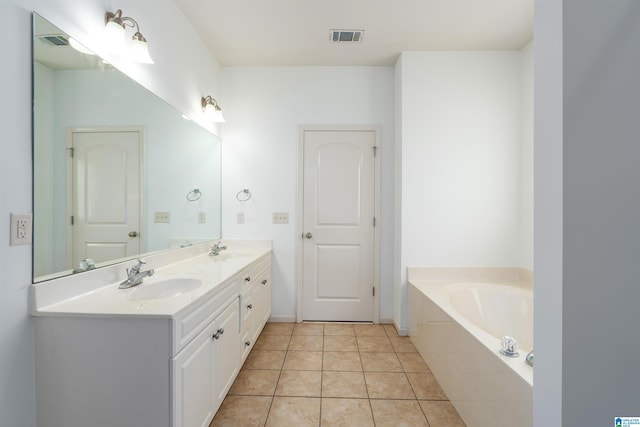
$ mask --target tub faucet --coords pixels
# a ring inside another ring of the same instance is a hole
[[[217,241],[211,248],[211,252],[210,250],[209,256],[215,256],[219,255],[220,251],[225,250],[227,250],[227,246],[220,246],[221,241]]]
[[[138,259],[136,265],[127,270],[127,279],[120,283],[119,288],[122,289],[127,289],[138,285],[142,283],[144,278],[148,276],[152,276],[154,274],[154,270],[152,269],[144,271],[140,271],[141,267],[147,263],[143,259]]]
[[[518,344],[516,340],[512,337],[508,336],[503,336],[501,343],[501,348],[499,352],[503,355],[509,357],[519,357]]]

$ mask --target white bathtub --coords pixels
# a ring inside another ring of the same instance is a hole
[[[409,334],[445,392],[469,427],[500,426],[532,426],[532,414],[533,368],[525,364],[525,357],[533,347],[533,301],[532,290],[516,283],[492,283],[470,282],[451,283],[420,280],[410,280],[409,293]],[[513,337],[518,341],[520,354],[519,358],[509,358],[499,353],[501,337],[506,335]]]

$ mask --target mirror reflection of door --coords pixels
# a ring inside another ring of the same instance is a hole
[[[68,234],[71,268],[79,266],[81,260],[89,258],[97,263],[137,255],[143,250],[141,243],[141,169],[142,128],[110,128],[88,129],[71,129],[68,133],[68,142],[70,169],[68,199],[71,215]]]

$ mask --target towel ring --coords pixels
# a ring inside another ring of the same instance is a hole
[[[249,200],[252,196],[250,190],[248,189],[243,189],[236,194],[236,199],[241,202],[245,202]]]
[[[198,189],[193,189],[188,193],[186,197],[188,201],[197,201],[201,196],[201,191]]]

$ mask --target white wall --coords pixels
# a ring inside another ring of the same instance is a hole
[[[534,229],[534,116],[534,43],[531,42],[521,50],[521,83],[520,94],[521,98],[520,115],[520,162],[519,166],[520,174],[519,178],[520,182],[519,191],[520,204],[519,233],[519,256],[518,267],[533,271]]]
[[[223,86],[225,123],[222,129],[223,149],[223,237],[262,237],[273,238],[273,316],[294,320],[296,313],[296,283],[297,203],[299,124],[356,124],[381,126],[381,222],[382,251],[380,313],[382,319],[391,319],[393,298],[392,281],[393,235],[393,70],[389,67],[230,67],[223,70]],[[290,213],[289,225],[272,225],[273,211]],[[236,192],[249,187],[253,196],[249,202],[239,203],[235,198]],[[245,214],[245,224],[236,224],[236,215],[239,211]]]
[[[397,70],[401,74],[400,117],[402,131],[401,142],[401,217],[395,220],[401,222],[399,281],[400,313],[394,314],[402,329],[407,325],[406,267],[413,265],[436,266],[518,266],[520,262],[520,163],[522,67],[520,51],[507,52],[404,52]]]
[[[536,310],[535,314],[536,364],[535,390],[537,426],[560,425],[567,427],[590,425],[612,425],[615,416],[640,416],[639,383],[640,330],[638,326],[640,230],[639,106],[640,86],[638,82],[640,31],[638,24],[640,5],[637,1],[565,0],[561,2],[538,1],[536,5],[536,27],[543,39],[536,62],[536,128],[536,211],[541,217],[536,219]],[[550,409],[553,418],[547,422],[546,409]]]
[[[563,191],[562,187],[563,161],[563,82],[562,57],[563,53],[562,2],[551,0],[536,0],[535,41],[535,98],[534,211],[534,268],[535,274],[534,297],[534,338],[536,355],[534,374],[534,426],[539,427],[556,427],[562,425],[562,405],[563,315],[562,311],[563,295],[562,283],[563,267],[562,243],[563,221]]]
[[[9,247],[9,212],[30,212],[32,208],[31,197],[31,19],[30,10],[34,9],[90,47],[85,39],[103,30],[104,2],[93,0],[27,0],[22,1],[0,0],[0,14],[6,21],[0,27],[1,38],[12,41],[3,45],[3,67],[0,82],[0,123],[3,129],[2,144],[3,153],[0,157],[0,230],[0,263],[2,295],[0,299],[0,388],[0,426],[29,427],[35,425],[34,356],[33,325],[28,314],[28,289],[31,283],[31,246]],[[154,66],[131,66],[131,73],[142,79],[146,87],[154,89],[173,106],[194,116],[199,114],[199,101],[203,93],[218,97],[219,67],[216,60],[204,46],[178,10],[171,2],[155,2],[148,0],[132,0],[127,3],[125,11],[140,20],[144,34],[152,45],[151,50],[156,62]],[[170,27],[175,29],[170,32],[165,31]]]

